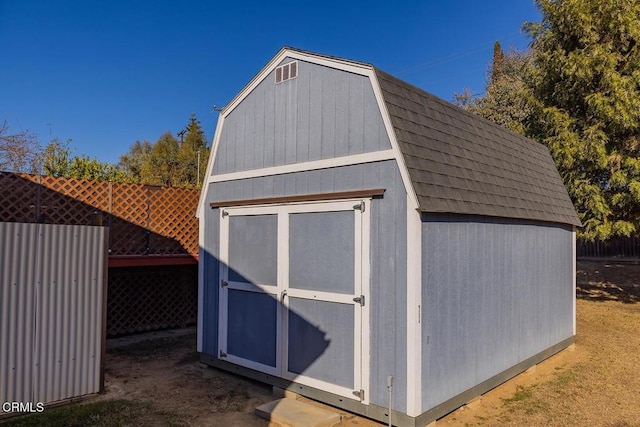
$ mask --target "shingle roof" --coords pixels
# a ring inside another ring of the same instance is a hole
[[[581,226],[571,201],[546,147],[455,106],[373,67],[375,71],[408,172],[416,193],[421,211],[479,215],[536,220]]]

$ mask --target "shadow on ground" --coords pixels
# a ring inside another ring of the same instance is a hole
[[[594,261],[580,260],[577,265],[577,298],[593,301],[619,301],[628,304],[634,304],[640,302],[640,263],[636,261],[622,261],[598,262]]]

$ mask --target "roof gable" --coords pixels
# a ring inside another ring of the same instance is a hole
[[[236,107],[286,58],[297,59],[370,77],[375,94],[404,184],[413,205],[423,212],[466,214],[525,219],[576,225],[581,225],[571,201],[546,147],[455,106],[420,89],[379,70],[372,65],[285,47],[253,78],[220,113],[207,170],[205,184],[212,183],[212,169],[219,143],[222,124],[225,118]],[[202,191],[197,215],[202,213],[206,191]]]
[[[457,107],[375,68],[377,79],[412,183],[416,194],[421,211],[480,215],[537,220],[581,226],[571,201],[546,147]]]

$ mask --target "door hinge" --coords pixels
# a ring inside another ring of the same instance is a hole
[[[221,350],[219,352],[219,358],[223,358],[227,357],[227,354]]]
[[[365,203],[366,202],[362,201],[360,203],[353,206],[353,209],[357,210],[361,210],[361,212],[364,212],[365,210]]]
[[[362,306],[366,305],[365,304],[365,297],[366,296],[362,295],[361,296],[353,298],[353,301],[360,304]]]
[[[365,391],[362,389],[358,390],[353,391],[353,395],[354,395],[360,399],[360,401],[364,401],[365,399]]]
[[[226,280],[221,280],[221,287],[227,287],[229,285],[228,282],[224,281]]]
[[[221,210],[221,216],[224,217],[229,215],[229,212],[225,210]]]

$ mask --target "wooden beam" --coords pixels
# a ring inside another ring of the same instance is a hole
[[[382,197],[386,189],[369,189],[367,190],[362,190],[326,193],[307,194],[301,195],[251,199],[241,200],[234,200],[214,202],[210,203],[211,208],[258,205],[271,204],[277,204],[301,202],[308,202],[347,199],[352,199],[378,197]]]

